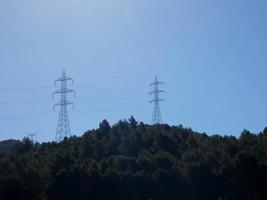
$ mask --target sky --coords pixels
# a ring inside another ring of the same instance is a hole
[[[74,78],[74,84],[67,87],[76,90],[77,96],[68,95],[68,100],[75,103],[75,109],[68,109],[72,135],[79,135],[90,129],[97,128],[102,120],[107,119],[112,125],[121,119],[127,119],[132,115],[139,121],[151,124],[153,105],[147,102],[153,98],[147,94],[153,89],[149,85],[156,75],[164,84],[160,87],[167,92],[160,97],[167,101],[160,103],[163,122],[172,125],[182,125],[210,135],[217,134],[239,136],[244,129],[257,133],[263,130],[267,125],[267,0],[262,0],[135,0],[0,0],[0,141],[11,138],[21,139],[31,133],[38,132],[37,141],[54,141],[59,109],[53,110],[53,104],[59,102],[59,97],[52,99],[51,94],[59,88],[54,86],[54,80],[60,77],[64,68],[68,76]]]

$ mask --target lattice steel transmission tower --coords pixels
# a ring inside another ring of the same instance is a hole
[[[35,139],[38,133],[39,132],[34,132],[36,133],[28,133],[28,136],[29,140],[33,141],[31,142],[35,142],[38,140]]]
[[[154,97],[150,102],[150,103],[154,103],[154,106],[152,118],[152,124],[162,124],[162,118],[160,108],[159,102],[164,101],[166,100],[160,98],[159,95],[160,93],[164,93],[166,91],[159,89],[159,85],[164,84],[165,83],[158,81],[158,77],[156,75],[154,82],[150,84],[150,86],[154,86],[154,90],[148,93],[151,95],[152,93],[154,96]]]
[[[69,93],[73,93],[75,97],[76,95],[76,94],[75,90],[69,89],[67,87],[67,82],[70,80],[73,86],[73,79],[66,76],[65,70],[63,70],[62,75],[59,79],[55,80],[55,87],[57,86],[57,82],[60,82],[61,86],[61,88],[56,91],[52,94],[52,97],[53,99],[55,94],[59,94],[60,96],[60,102],[54,104],[54,109],[55,111],[55,107],[59,106],[60,108],[58,121],[57,125],[56,136],[56,141],[60,141],[61,140],[65,138],[63,137],[69,137],[71,133],[70,132],[70,128],[68,115],[68,111],[67,109],[68,105],[72,105],[74,110],[74,105],[73,103],[68,101],[67,98],[67,94]]]

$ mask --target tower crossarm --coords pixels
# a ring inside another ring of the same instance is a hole
[[[156,81],[152,83],[151,82],[150,86],[156,85],[165,84],[164,82]]]
[[[62,102],[59,102],[55,104],[54,103],[53,109],[54,111],[56,107],[61,106],[65,106],[72,105],[73,110],[74,108],[74,103],[66,101]]]
[[[165,101],[167,100],[161,99],[152,99],[154,100],[150,100],[149,103],[158,102]]]
[[[162,93],[166,93],[166,91],[158,89],[159,90],[155,90],[148,93],[149,94]]]
[[[65,77],[58,78],[60,79],[55,80],[54,85],[57,86],[57,82],[61,82],[65,81],[68,82],[66,81],[71,81],[72,86],[74,84],[74,80],[72,78],[64,76]]]
[[[76,91],[74,90],[69,89],[65,88],[60,88],[62,89],[59,89],[56,91],[52,93],[52,98],[54,98],[54,95],[58,94],[62,94],[73,93],[75,97],[76,95]]]
[[[72,81],[71,82],[73,86],[74,82],[72,78],[66,76],[66,73],[64,69],[62,72],[62,75],[59,79],[55,80],[54,84],[55,84],[56,87],[57,83],[57,82],[61,82],[61,86],[62,84],[63,83],[67,84],[68,81]]]

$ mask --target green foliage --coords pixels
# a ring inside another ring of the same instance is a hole
[[[239,139],[232,136],[209,136],[195,132],[187,128],[164,125],[150,126],[136,120],[132,117],[127,121],[123,119],[112,127],[105,119],[101,122],[98,129],[86,132],[82,137],[74,137],[66,138],[60,143],[50,142],[52,143],[35,144],[27,139],[15,143],[9,151],[0,152],[0,200],[74,200],[96,199],[133,200],[163,200],[214,200],[221,199],[234,200],[238,199],[249,200],[253,199],[262,200],[267,199],[267,127],[262,133],[253,134],[246,130],[243,131]]]

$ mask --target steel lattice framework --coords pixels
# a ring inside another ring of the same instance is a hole
[[[75,97],[76,95],[76,94],[75,90],[69,89],[67,87],[67,82],[70,80],[73,86],[73,79],[66,76],[65,70],[62,71],[62,75],[59,79],[55,80],[55,87],[57,86],[57,82],[60,82],[61,88],[56,91],[52,94],[52,98],[54,98],[54,95],[59,94],[60,96],[60,102],[54,104],[54,109],[55,111],[55,107],[59,106],[60,108],[58,121],[57,125],[56,136],[56,141],[60,141],[65,138],[63,137],[68,137],[71,135],[70,128],[69,120],[68,115],[68,111],[67,109],[68,105],[72,105],[74,110],[74,105],[73,103],[68,101],[67,98],[67,94],[69,93],[73,93]]]
[[[159,95],[161,93],[165,92],[164,90],[160,90],[158,86],[165,83],[158,81],[158,77],[156,75],[154,82],[149,85],[154,87],[154,90],[148,93],[154,95],[154,97],[150,102],[150,103],[154,103],[154,106],[152,118],[152,124],[161,124],[163,123],[161,113],[159,102],[164,101],[166,100],[160,98]]]

